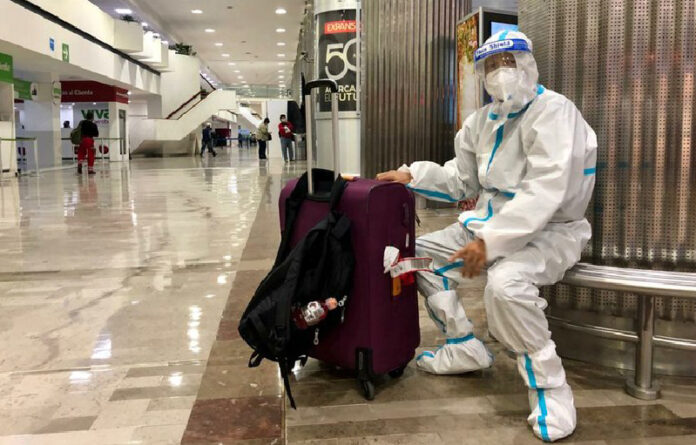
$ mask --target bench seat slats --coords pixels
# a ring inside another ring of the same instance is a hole
[[[564,283],[578,286],[665,296],[691,298],[696,298],[696,274],[681,272],[658,271],[599,266],[580,263],[566,273],[562,281]]]

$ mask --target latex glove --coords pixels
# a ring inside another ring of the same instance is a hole
[[[397,182],[403,184],[408,184],[413,180],[412,175],[408,172],[393,170],[381,173],[379,173],[375,178],[380,181]]]
[[[450,262],[454,262],[457,260],[462,260],[464,264],[462,268],[462,274],[468,278],[473,278],[480,275],[486,263],[486,250],[485,241],[478,239],[476,239],[454,253],[449,259]]]

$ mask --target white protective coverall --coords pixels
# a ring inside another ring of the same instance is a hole
[[[476,70],[483,75],[484,58],[502,50],[515,55],[517,81],[504,101],[495,100],[467,118],[455,139],[456,157],[442,166],[432,162],[418,162],[399,168],[412,174],[410,189],[430,199],[452,202],[479,196],[476,208],[461,214],[458,223],[417,239],[416,256],[434,258],[435,273],[423,272],[418,274],[418,285],[431,317],[447,338],[446,344],[435,351],[426,351],[417,358],[419,368],[437,374],[460,373],[492,366],[492,357],[481,341],[473,337],[471,324],[453,289],[462,281],[461,262],[449,263],[447,258],[477,237],[485,242],[489,267],[484,298],[490,333],[507,348],[517,354],[518,370],[528,387],[531,412],[528,421],[537,436],[546,441],[554,441],[572,433],[577,425],[572,393],[549,331],[544,311],[548,302],[539,296],[538,286],[554,284],[580,259],[581,252],[591,236],[591,228],[584,215],[594,189],[596,158],[596,135],[570,100],[537,84],[538,74],[529,39],[523,33],[502,31],[489,39],[476,53]],[[486,82],[487,91],[501,91],[490,87]]]

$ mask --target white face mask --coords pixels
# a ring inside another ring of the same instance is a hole
[[[492,72],[487,74],[485,85],[488,92],[493,98],[499,101],[504,101],[510,98],[515,91],[519,83],[519,78],[520,74],[517,68],[504,67],[496,69]]]

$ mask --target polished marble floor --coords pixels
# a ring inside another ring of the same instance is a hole
[[[128,164],[97,165],[97,176],[77,176],[73,169],[44,172],[38,177],[30,176],[3,181],[0,198],[0,444],[41,444],[179,443],[187,423],[233,281],[240,268],[241,255],[272,174],[281,175],[284,165],[272,163],[260,166],[249,151],[209,158],[137,159]]]
[[[375,401],[366,404],[351,375],[311,361],[292,378],[299,409],[295,411],[286,406],[277,369],[267,362],[258,369],[247,369],[248,350],[236,332],[238,319],[252,293],[270,267],[279,241],[277,199],[283,181],[300,173],[303,164],[259,163],[250,151],[233,149],[231,154],[209,158],[136,159],[128,166],[116,164],[100,169],[96,177],[77,177],[71,169],[3,182],[0,199],[0,444],[279,444],[283,443],[314,444],[474,444],[537,443],[526,425],[526,391],[516,373],[513,362],[487,334],[481,296],[484,281],[474,279],[460,294],[480,335],[497,354],[493,369],[464,376],[434,377],[409,367],[402,379],[382,381]],[[622,388],[625,377],[617,371],[568,361],[566,365],[578,408],[579,430],[566,443],[609,444],[696,444],[696,379],[663,379],[663,399],[643,403],[627,396]],[[449,210],[421,210],[421,233],[444,227],[455,217]],[[443,341],[423,311],[421,318],[422,348],[430,347]]]

